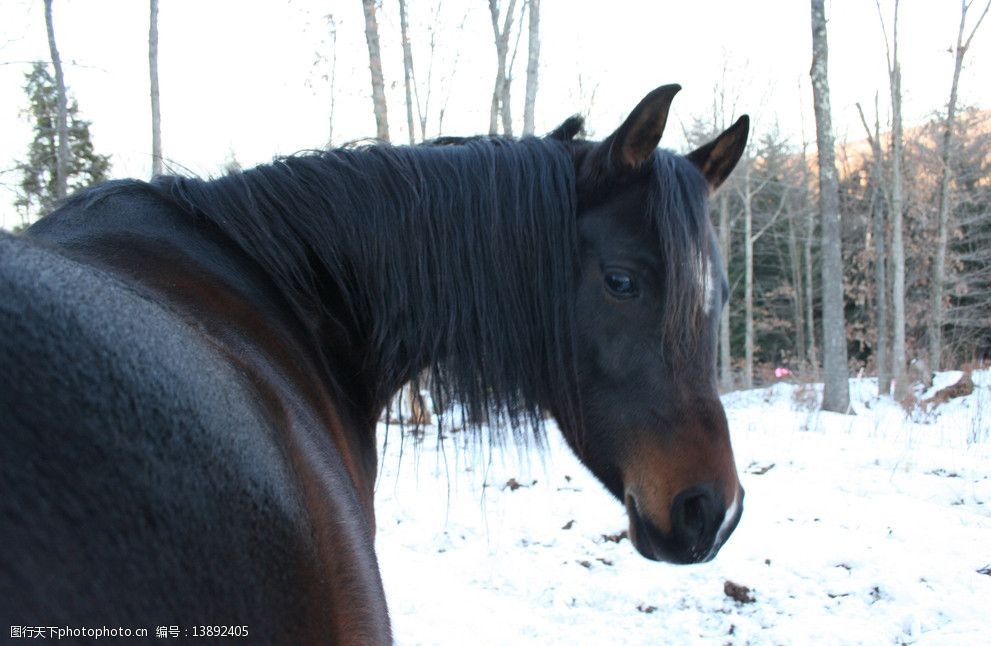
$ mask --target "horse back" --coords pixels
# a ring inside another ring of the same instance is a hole
[[[155,626],[247,626],[252,642],[311,642],[329,634],[329,615],[309,593],[326,584],[325,574],[315,570],[317,541],[270,407],[244,372],[227,360],[213,342],[167,307],[111,274],[70,259],[30,238],[0,236],[0,546],[0,606],[5,624],[33,626],[119,626],[148,629],[153,638]]]

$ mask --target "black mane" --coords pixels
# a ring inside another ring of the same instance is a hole
[[[577,423],[578,399],[575,359],[575,287],[579,270],[576,170],[569,147],[593,144],[533,138],[518,140],[482,137],[445,139],[414,147],[374,145],[293,156],[213,180],[161,177],[154,183],[187,211],[210,220],[264,268],[303,322],[331,315],[345,327],[368,335],[368,374],[381,375],[380,396],[388,398],[387,385],[405,382],[426,367],[439,393],[464,405],[467,418],[478,423],[507,420],[517,436],[524,425],[541,429],[542,406],[557,403],[555,413]],[[690,163],[675,154],[658,150],[642,171],[649,174],[648,216],[657,233],[667,273],[665,326],[687,350],[700,331],[697,321],[703,297],[696,272],[707,271],[706,181]],[[326,294],[337,294],[347,310],[327,310]]]
[[[531,138],[518,141],[479,137],[448,145],[405,147],[378,145],[293,156],[210,181],[188,178],[158,178],[155,183],[188,211],[211,221],[263,267],[287,298],[302,321],[314,320],[314,315],[334,316],[345,326],[369,335],[368,374],[382,375],[381,388],[413,378],[419,369],[428,368],[438,390],[464,405],[469,419],[485,422],[504,415],[513,429],[540,422],[542,404],[567,402],[565,416],[577,411],[574,360],[574,296],[578,257],[574,169],[570,155],[560,142]],[[336,291],[347,310],[328,312],[323,295]]]

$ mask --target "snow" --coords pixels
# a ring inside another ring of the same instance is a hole
[[[627,539],[607,540],[627,527],[624,510],[571,454],[553,427],[545,453],[488,448],[485,441],[454,432],[439,438],[431,427],[420,441],[391,425],[382,455],[376,495],[377,547],[397,644],[804,644],[991,644],[991,575],[979,573],[991,564],[991,371],[974,371],[975,392],[930,410],[907,413],[889,398],[877,399],[874,380],[851,379],[852,416],[818,411],[819,386],[780,382],[769,388],[727,394],[724,399],[746,500],[742,521],[716,560],[692,567],[653,563],[638,555]],[[748,587],[755,601],[744,604],[725,595],[726,581]],[[921,399],[957,379],[961,373],[943,373]]]

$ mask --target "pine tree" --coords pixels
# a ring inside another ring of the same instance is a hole
[[[23,212],[26,220],[46,213],[57,203],[56,173],[57,153],[57,134],[56,130],[57,94],[55,80],[49,72],[45,63],[36,62],[26,77],[25,90],[31,105],[24,113],[33,123],[34,137],[29,147],[27,159],[18,163],[17,168],[22,175],[15,206]],[[90,133],[90,122],[79,118],[77,102],[70,98],[68,106],[70,157],[67,176],[69,193],[105,180],[110,168],[110,157],[95,152]]]

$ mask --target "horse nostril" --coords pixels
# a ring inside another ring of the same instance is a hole
[[[697,536],[701,536],[704,530],[705,523],[703,506],[704,502],[702,494],[687,499],[684,503],[684,508],[683,513],[685,529]]]
[[[672,528],[675,535],[682,539],[685,543],[696,545],[701,542],[711,534],[715,526],[717,502],[716,497],[709,487],[694,487],[680,493],[675,499],[672,510]]]

